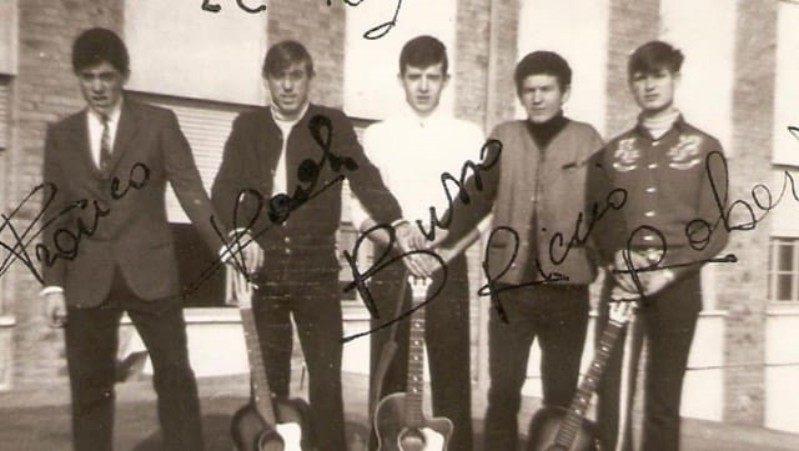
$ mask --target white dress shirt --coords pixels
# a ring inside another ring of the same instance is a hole
[[[414,224],[420,219],[428,231],[430,226],[430,207],[434,207],[440,219],[449,207],[441,174],[448,173],[460,181],[462,168],[467,161],[480,162],[481,149],[485,142],[483,133],[477,125],[437,110],[427,117],[420,117],[408,107],[397,116],[369,126],[364,132],[363,145],[366,156],[379,170],[384,183],[400,204],[404,218]],[[358,229],[369,216],[360,202],[354,196],[351,210],[353,223]],[[452,182],[448,182],[447,187],[454,200],[460,189]]]
[[[100,159],[102,135],[104,126],[100,114],[89,108],[87,111],[89,141],[92,159],[96,167],[100,168]],[[108,116],[109,138],[110,151],[113,153],[115,140],[121,114],[122,100],[112,110]]]

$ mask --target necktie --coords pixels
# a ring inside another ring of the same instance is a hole
[[[100,145],[100,150],[99,165],[101,172],[106,176],[109,168],[111,157],[110,128],[109,130],[109,118],[106,114],[101,115],[101,120],[103,127]]]

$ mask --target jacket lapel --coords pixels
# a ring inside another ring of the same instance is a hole
[[[76,116],[74,124],[68,128],[71,132],[72,148],[79,154],[78,162],[87,168],[89,173],[96,177],[102,177],[101,172],[95,163],[92,156],[90,138],[88,128],[88,110],[85,110]]]
[[[109,167],[109,174],[113,174],[114,170],[119,163],[126,150],[132,141],[138,129],[139,118],[132,101],[126,98],[123,104],[115,140],[112,149],[111,161]]]

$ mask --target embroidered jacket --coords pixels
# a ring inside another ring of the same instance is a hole
[[[608,194],[615,189],[622,189],[627,199],[619,209],[611,208],[596,223],[592,235],[604,263],[611,263],[615,252],[629,245],[633,249],[654,249],[666,251],[660,266],[676,267],[678,273],[694,268],[721,252],[727,242],[728,234],[723,217],[728,187],[726,165],[720,144],[716,139],[684,121],[681,115],[670,130],[659,139],[654,139],[641,124],[612,140],[592,158],[589,171],[588,209],[596,205],[601,213],[608,204]],[[617,204],[624,194],[618,190],[613,202]]]

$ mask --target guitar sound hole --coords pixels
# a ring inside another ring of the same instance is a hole
[[[424,451],[426,446],[426,441],[422,432],[416,428],[404,428],[398,438],[399,446],[402,451]]]
[[[276,432],[278,431],[271,430],[267,431],[264,431],[258,440],[258,444],[257,451],[283,451],[285,448],[285,444],[283,438]]]

